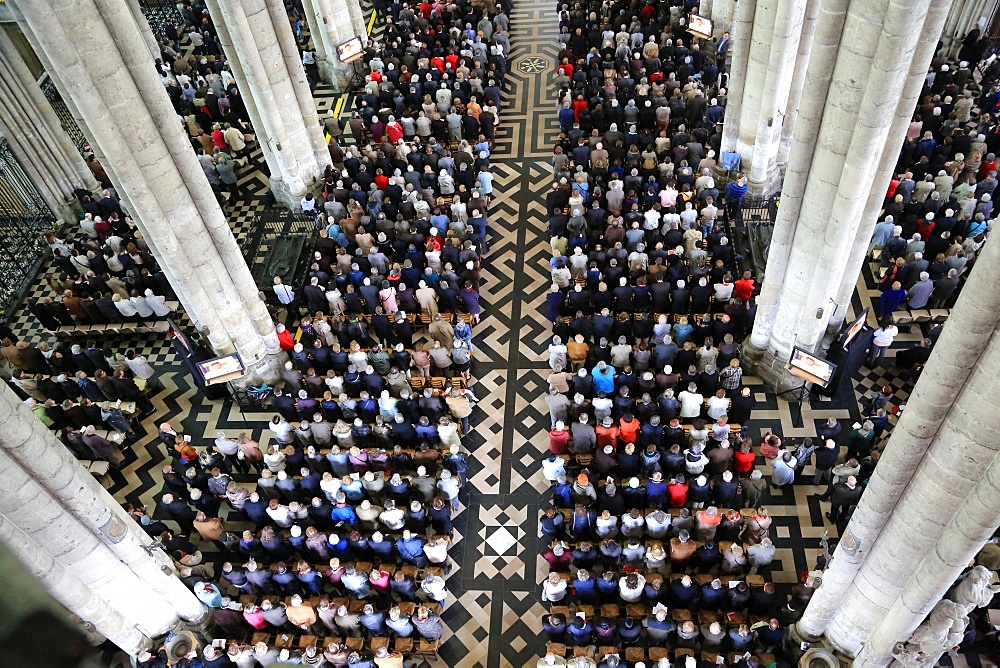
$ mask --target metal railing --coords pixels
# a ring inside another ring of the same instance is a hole
[[[10,149],[6,139],[0,137],[0,313],[9,313],[16,307],[30,288],[48,253],[43,237],[43,233],[53,228],[54,216]]]
[[[50,77],[46,74],[39,84],[42,91],[59,120],[61,125],[82,156],[85,152],[85,148],[89,143],[74,118]]]
[[[316,223],[312,217],[293,213],[285,209],[277,208],[263,211],[254,218],[252,228],[243,239],[241,249],[258,287],[267,294],[275,276],[280,276],[283,282],[290,285],[299,285],[307,273],[317,234]]]

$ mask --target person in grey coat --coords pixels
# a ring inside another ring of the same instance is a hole
[[[934,289],[934,284],[930,279],[928,272],[921,272],[919,276],[919,281],[912,286],[906,293],[908,304],[911,309],[922,309],[926,307]]]

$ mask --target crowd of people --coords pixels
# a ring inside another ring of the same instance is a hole
[[[791,441],[769,432],[755,445],[750,424],[755,398],[743,381],[739,345],[752,328],[758,284],[742,264],[725,221],[734,219],[748,187],[742,175],[716,183],[726,96],[724,82],[729,35],[708,42],[690,36],[680,4],[589,3],[563,7],[555,79],[560,133],[553,151],[553,186],[546,198],[551,246],[551,290],[544,308],[553,328],[546,402],[550,413],[549,451],[540,465],[551,486],[551,502],[541,519],[544,557],[552,570],[541,591],[551,613],[543,620],[549,651],[537,665],[601,666],[651,665],[700,652],[728,655],[734,665],[756,665],[779,646],[786,627],[801,614],[814,582],[806,577],[789,593],[778,593],[766,577],[778,541],[763,503],[771,492],[799,483],[821,486],[814,498],[831,503],[826,520],[843,529],[878,460],[880,439],[889,428],[890,387],[864,398],[860,422],[847,431],[832,418],[813,437]],[[950,307],[989,230],[996,175],[996,111],[1000,93],[995,83],[978,84],[965,55],[957,63],[935,58],[872,241],[885,291],[878,312],[889,318],[898,310]],[[877,365],[898,331],[888,319],[875,334],[869,364]],[[901,351],[900,362],[922,364],[936,339],[938,325],[911,351]],[[989,61],[985,81],[994,83],[1000,64]],[[589,649],[567,660],[566,644]]]

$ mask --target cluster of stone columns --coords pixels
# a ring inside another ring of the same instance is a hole
[[[964,39],[968,32],[978,25],[985,34],[986,24],[980,25],[980,21],[988,21],[997,9],[997,0],[954,0],[952,7],[945,24],[941,38],[944,44],[945,51],[951,56],[957,55]]]
[[[746,358],[769,383],[782,390],[800,383],[783,368],[794,346],[816,351],[834,314],[844,308],[860,268],[878,209],[868,199],[885,192],[897,150],[902,143],[918,90],[918,72],[926,72],[934,47],[920,48],[922,40],[939,33],[950,3],[925,0],[824,0],[818,16],[778,211],[752,335],[745,345]]]
[[[340,63],[337,54],[337,46],[355,37],[361,38],[364,43],[367,39],[367,27],[361,10],[360,3],[347,0],[303,0],[303,6],[311,32],[319,74],[322,79],[338,90],[349,82],[352,66]]]
[[[208,0],[207,5],[253,124],[270,173],[271,190],[277,199],[292,210],[301,210],[300,201],[306,193],[319,191],[325,167],[332,164],[307,79],[283,3],[279,0],[239,0],[232,2]]]
[[[995,436],[1000,429],[1000,301],[996,300],[995,286],[1000,277],[1000,244],[987,243],[915,388],[834,555],[832,563],[796,628],[800,636],[811,640],[823,635],[833,648],[855,658],[859,665],[888,665],[895,642],[904,642],[948,589],[1000,523],[1000,499],[995,492],[1000,481],[1000,447]]]
[[[173,573],[169,559],[159,550],[146,550],[151,541],[132,519],[4,384],[0,391],[0,475],[6,484],[0,499],[0,540],[4,541],[56,599],[84,621],[92,623],[97,630],[125,650],[133,654],[150,647],[153,639],[167,633],[180,621],[202,624],[209,612]]]
[[[7,140],[13,152],[52,212],[64,220],[75,220],[78,206],[74,192],[77,188],[95,191],[99,185],[75,147],[34,77],[24,63],[6,32],[0,30],[0,132]]]
[[[802,90],[816,16],[819,10],[819,0],[741,0],[737,3],[734,21],[731,74],[722,143],[722,151],[739,153],[742,158],[742,169],[747,175],[752,194],[769,194],[778,188],[781,176],[779,166],[779,151],[783,137],[788,138],[795,123],[797,103]]]
[[[249,371],[245,382],[276,379],[282,357],[274,326],[223,214],[193,152],[152,63],[144,41],[127,5],[109,0],[78,0],[71,2],[18,2],[13,6],[23,30],[49,71],[54,73],[57,86],[76,114],[83,130],[103,159],[111,180],[130,207],[137,224],[193,321],[207,333],[211,345],[220,355],[238,351]],[[86,33],[87,40],[75,38]]]

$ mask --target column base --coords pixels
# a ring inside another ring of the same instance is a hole
[[[783,172],[780,168],[776,167],[769,171],[763,181],[755,181],[748,178],[748,195],[758,197],[767,197],[780,190],[783,180]]]
[[[320,79],[332,87],[336,93],[342,92],[346,90],[350,82],[353,75],[353,67],[349,64],[344,64],[334,60],[321,59],[317,59],[317,66]]]
[[[301,200],[307,193],[311,192],[318,198],[320,192],[321,182],[316,181],[301,190],[293,190],[285,180],[277,176],[271,176],[269,180],[270,189],[277,202],[291,211],[297,213],[301,213]]]
[[[238,388],[242,389],[250,385],[258,385],[266,383],[272,386],[280,380],[280,372],[288,358],[287,353],[280,349],[275,353],[268,353],[259,363],[247,365],[247,374],[232,383]]]
[[[759,377],[777,393],[799,388],[803,385],[803,381],[785,368],[787,360],[778,358],[776,352],[769,349],[761,349],[747,341],[743,345],[741,356],[742,363],[747,370]]]
[[[843,653],[835,647],[824,637],[813,637],[803,632],[797,624],[793,624],[784,638],[782,645],[783,654],[786,658],[794,660],[796,665],[804,665],[819,668],[836,668],[852,666],[854,662],[853,657]],[[803,650],[803,643],[807,643],[807,647]]]

